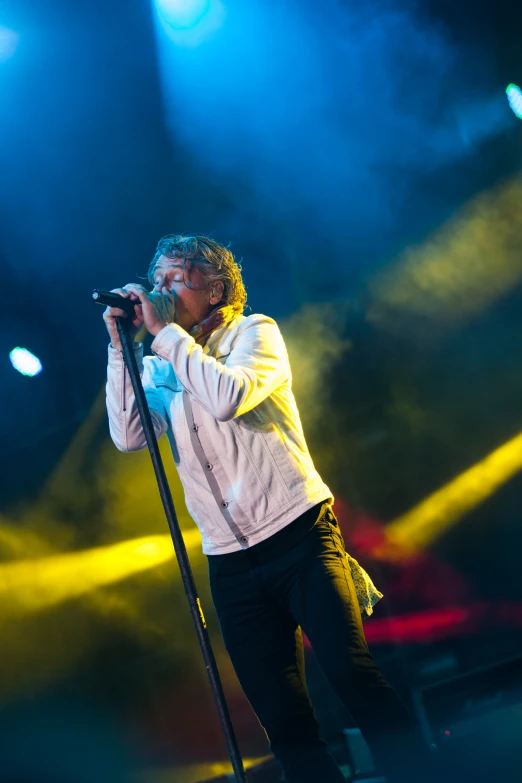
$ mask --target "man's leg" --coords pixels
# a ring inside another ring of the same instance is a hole
[[[319,736],[317,721],[310,702],[305,683],[303,646],[300,630],[289,613],[276,606],[266,594],[256,570],[245,569],[240,573],[228,573],[213,567],[211,561],[210,576],[212,592],[225,644],[242,688],[267,734],[272,752],[282,765],[287,783],[343,783],[345,779]]]
[[[368,743],[378,766],[387,776],[390,782],[410,783],[424,778],[430,764],[429,752],[424,746],[417,723],[395,692],[387,682],[371,656],[364,635],[359,607],[341,535],[333,514],[330,519],[318,521],[305,540],[295,549],[293,566],[287,571],[289,607],[309,639],[319,663],[334,690],[350,711]]]

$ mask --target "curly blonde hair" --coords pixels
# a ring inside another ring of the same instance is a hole
[[[217,281],[222,281],[224,285],[223,297],[217,306],[227,305],[233,308],[235,313],[241,314],[245,307],[247,296],[241,273],[241,267],[235,260],[234,256],[230,250],[211,238],[201,235],[168,234],[161,238],[158,243],[155,254],[150,264],[148,272],[148,279],[152,286],[154,283],[153,274],[159,258],[163,255],[170,258],[176,257],[188,259],[195,264],[209,285]]]

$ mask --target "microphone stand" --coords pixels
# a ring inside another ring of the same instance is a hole
[[[181,532],[159,449],[157,440],[133,349],[133,342],[128,331],[128,319],[117,317],[116,321],[119,335],[123,350],[123,357],[131,380],[140,417],[153,465],[161,498],[169,527],[191,613],[204,661],[231,763],[237,783],[246,783],[247,779],[231,720],[201,605],[184,541]]]

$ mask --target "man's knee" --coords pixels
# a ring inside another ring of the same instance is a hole
[[[277,755],[276,750],[283,747],[291,748],[293,746],[319,740],[319,728],[318,723],[312,708],[311,707],[309,712],[296,714],[285,714],[282,710],[271,716],[266,716],[261,722],[269,740],[272,751]]]

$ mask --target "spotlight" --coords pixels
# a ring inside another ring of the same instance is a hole
[[[182,30],[189,30],[193,28],[200,22],[210,9],[211,0],[155,0],[158,13],[164,23],[175,29]]]
[[[522,119],[522,92],[521,88],[511,82],[506,89],[506,92],[510,106],[516,116],[520,119]]]
[[[25,348],[17,347],[10,351],[9,357],[14,368],[22,374],[28,376],[34,376],[40,373],[43,368],[39,359],[33,354]]]

